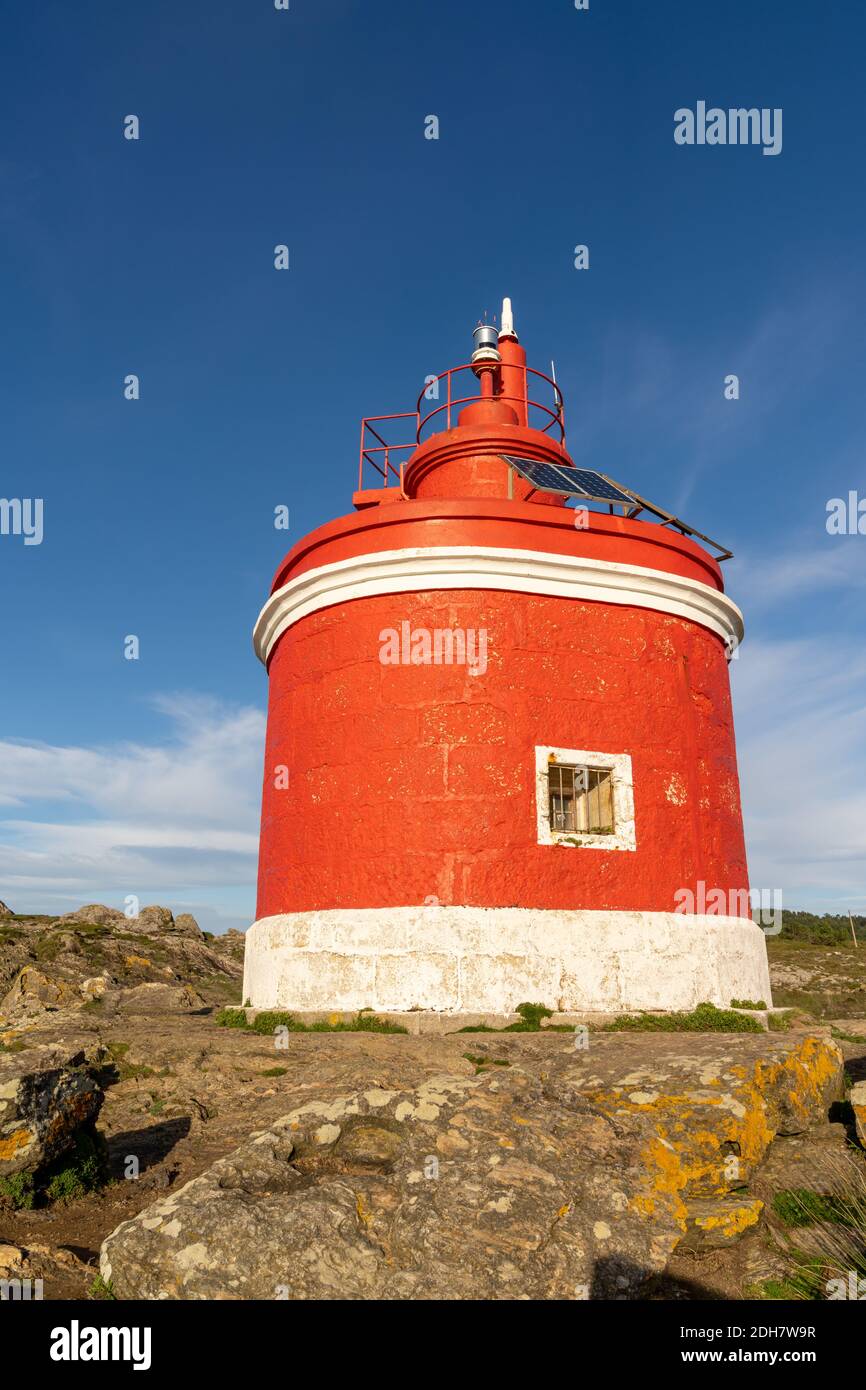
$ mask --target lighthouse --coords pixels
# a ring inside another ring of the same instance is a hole
[[[299,540],[279,567],[254,631],[254,649],[268,671],[269,691],[256,920],[247,932],[244,998],[258,1008],[502,1014],[529,1000],[566,1013],[686,1009],[706,1000],[725,1007],[735,998],[771,1000],[764,934],[751,918],[728,667],[743,632],[742,613],[725,593],[721,562],[730,552],[601,469],[576,467],[566,447],[565,401],[554,376],[530,367],[507,299],[498,325],[478,324],[469,361],[427,381],[413,410],[363,419],[353,509]]]

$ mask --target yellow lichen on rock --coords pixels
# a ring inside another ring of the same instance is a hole
[[[18,1128],[0,1141],[0,1160],[6,1161],[13,1158],[32,1143],[33,1137],[31,1131],[25,1128]]]
[[[676,1077],[676,1089],[665,1092],[656,1076],[652,1090],[592,1090],[588,1098],[606,1114],[638,1113],[653,1119],[656,1133],[641,1153],[647,1176],[646,1186],[630,1199],[632,1208],[651,1219],[663,1204],[684,1232],[688,1225],[716,1238],[733,1239],[759,1220],[763,1204],[756,1199],[731,1202],[727,1195],[755,1171],[778,1132],[797,1132],[822,1118],[841,1076],[842,1056],[837,1044],[826,1038],[812,1036],[802,1039],[778,1058],[759,1058],[747,1065],[731,1064],[721,1070],[719,1090],[709,1095],[702,1083],[692,1091],[682,1089],[682,1075]],[[707,1211],[700,1206],[715,1199],[726,1203]]]

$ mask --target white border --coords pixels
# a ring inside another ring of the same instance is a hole
[[[549,746],[535,746],[537,832],[537,844],[542,845],[560,845],[572,848],[591,848],[612,851],[636,851],[636,839],[631,756],[626,754],[609,754],[593,751],[567,749]],[[557,762],[570,765],[585,765],[612,770],[614,833],[610,835],[593,834],[586,832],[561,832],[551,828],[549,817],[548,774],[551,757]]]
[[[521,592],[654,609],[701,624],[722,638],[729,660],[744,634],[743,617],[738,607],[724,594],[707,584],[664,571],[603,560],[538,551],[489,547],[458,546],[415,548],[370,553],[317,567],[289,581],[270,596],[257,619],[253,636],[255,652],[266,663],[279,637],[295,622],[323,608],[370,596],[427,590],[478,589]]]
[[[706,1000],[725,1008],[733,998],[771,999],[764,932],[747,918],[685,914],[680,912],[439,906],[428,903],[422,906],[326,909],[274,915],[257,920],[246,933],[243,994],[254,1007],[326,1012],[370,1008],[379,1011],[433,1010],[445,1014],[511,1012],[522,1000],[536,1000],[559,1012],[692,1008]]]

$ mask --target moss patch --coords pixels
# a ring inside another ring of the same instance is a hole
[[[75,1136],[73,1148],[48,1170],[40,1180],[46,1198],[50,1201],[69,1201],[81,1197],[104,1186],[107,1176],[106,1151],[104,1141],[94,1134],[83,1130]]]
[[[94,1278],[88,1290],[88,1297],[93,1300],[116,1300],[116,1298],[111,1281],[105,1281],[101,1274],[97,1274]]]
[[[858,1212],[856,1203],[847,1200],[842,1196],[824,1195],[807,1188],[783,1189],[774,1195],[772,1205],[773,1211],[785,1226],[792,1228],[805,1227],[821,1222],[839,1224],[854,1227],[858,1225]]]
[[[512,1064],[506,1059],[492,1058],[467,1052],[461,1055],[475,1067],[475,1076],[483,1073],[485,1069],[494,1066],[507,1067]]]
[[[517,1005],[515,1011],[520,1016],[519,1021],[500,1028],[495,1028],[486,1024],[468,1025],[455,1031],[462,1034],[487,1033],[538,1032],[542,1031],[542,1021],[553,1016],[553,1011],[542,1004],[525,1002]],[[573,1032],[573,1026],[569,1024],[547,1025],[544,1031]]]
[[[306,1024],[289,1012],[277,1011],[264,1011],[249,1022],[244,1011],[239,1009],[223,1008],[214,1015],[215,1022],[220,1026],[241,1029],[263,1035],[272,1035],[278,1029],[301,1033],[369,1032],[389,1034],[407,1034],[408,1030],[404,1027],[384,1020],[368,1010],[362,1010],[347,1022],[337,1018]]]
[[[678,1012],[661,1015],[646,1013],[623,1016],[604,1026],[603,1031],[708,1032],[746,1032],[759,1033],[764,1031],[760,1023],[754,1019],[730,1009],[719,1009],[711,1003],[701,1003],[691,1012]]]
[[[82,1129],[76,1135],[72,1148],[53,1163],[36,1174],[24,1172],[0,1178],[0,1199],[12,1208],[29,1210],[44,1203],[61,1203],[77,1199],[104,1186],[107,1176],[105,1143],[98,1136]]]
[[[20,1172],[4,1177],[0,1177],[0,1203],[10,1206],[16,1210],[29,1210],[33,1208],[36,1198],[33,1176],[25,1172]]]

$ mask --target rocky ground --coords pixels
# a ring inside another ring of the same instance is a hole
[[[777,991],[795,991],[802,1013],[791,1032],[755,1035],[591,1034],[585,1051],[567,1034],[459,1034],[413,1037],[358,1033],[265,1035],[217,1026],[215,1007],[240,1001],[243,937],[205,939],[191,919],[149,908],[133,921],[93,908],[63,919],[0,918],[0,1103],[15,1077],[14,1118],[0,1118],[0,1170],[10,1134],[20,1149],[47,1142],[28,1077],[50,1071],[66,1105],[90,1105],[82,1074],[96,1076],[103,1097],[96,1124],[107,1142],[110,1180],[101,1190],[16,1210],[0,1201],[0,1277],[43,1278],[45,1299],[99,1297],[99,1251],[106,1240],[102,1274],[117,1295],[208,1297],[561,1297],[724,1298],[764,1296],[790,1272],[785,1230],[773,1212],[773,1194],[791,1188],[819,1188],[855,1154],[853,1112],[842,1101],[843,1089],[866,1078],[866,952],[770,942]],[[287,1266],[278,1253],[288,1248],[309,1253]]]
[[[806,1016],[834,1022],[844,1031],[845,1020],[862,1021],[866,1015],[866,944],[855,948],[853,943],[831,946],[820,946],[798,941],[769,938],[768,945],[774,1005],[801,1009]]]
[[[243,970],[244,935],[234,930],[218,937],[201,932],[193,917],[183,913],[175,919],[166,907],[146,907],[137,917],[129,918],[117,910],[94,904],[57,918],[4,913],[0,906],[0,1008],[5,1016],[16,1013],[11,1001],[2,997],[25,969],[18,988],[21,996],[32,995],[36,1013],[40,1004],[61,1008],[73,1006],[81,993],[83,1004],[107,991],[118,996],[145,983],[193,986],[207,1005],[237,1001]]]

